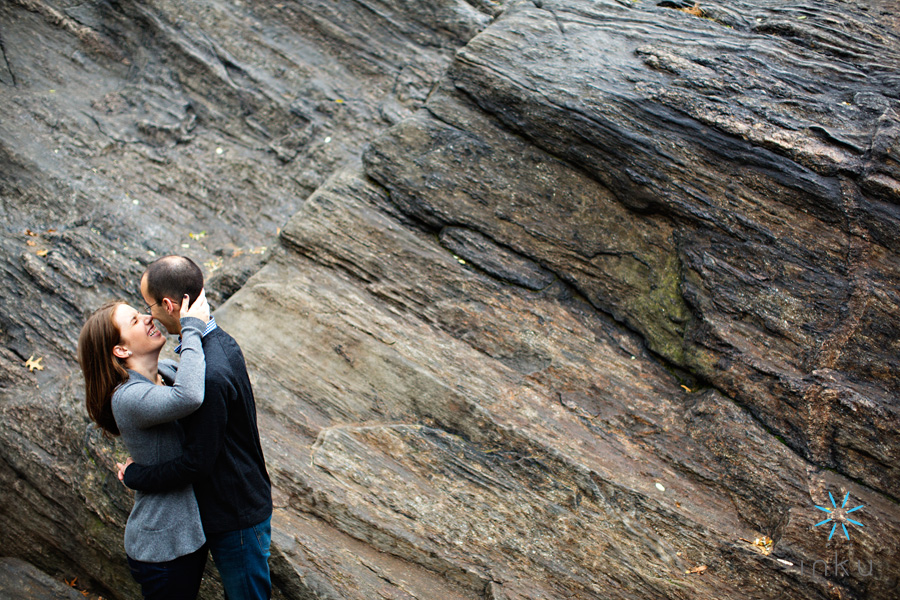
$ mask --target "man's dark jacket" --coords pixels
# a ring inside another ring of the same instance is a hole
[[[260,523],[272,515],[271,483],[266,469],[258,432],[255,403],[243,355],[236,341],[219,327],[203,336],[202,344],[206,360],[205,391],[204,402],[196,412],[180,421],[185,435],[182,456],[158,465],[130,465],[125,473],[124,482],[129,488],[146,492],[158,492],[193,484],[199,507],[204,530],[209,534],[240,530]]]

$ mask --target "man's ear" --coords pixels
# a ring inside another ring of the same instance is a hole
[[[116,345],[113,349],[113,355],[116,357],[124,360],[128,358],[132,353],[120,345]]]
[[[180,311],[180,305],[177,305],[170,299],[165,296],[161,302],[167,313],[171,315],[176,313]]]

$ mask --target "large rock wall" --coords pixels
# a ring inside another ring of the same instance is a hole
[[[72,349],[83,314],[111,295],[137,299],[136,282],[144,264],[165,252],[186,252],[205,264],[219,322],[242,343],[257,392],[263,441],[275,488],[273,572],[279,595],[291,598],[892,598],[897,592],[900,562],[893,544],[900,522],[893,486],[897,479],[897,257],[898,23],[889,3],[736,3],[492,2],[56,3],[22,0],[0,7],[5,60],[0,183],[4,224],[0,468],[5,551],[55,574],[78,575],[106,597],[134,595],[121,552],[121,530],[130,502],[110,470],[124,450],[87,426]],[[829,493],[839,502],[848,493],[865,526],[830,538],[815,504],[830,505]],[[31,355],[43,357],[43,371],[22,367]]]
[[[490,20],[492,8],[452,1],[375,3],[109,2],[18,0],[0,4],[0,248],[0,341],[0,391],[2,395],[0,535],[5,554],[22,557],[57,576],[95,586],[107,597],[131,597],[136,594],[122,554],[121,535],[131,500],[111,477],[114,460],[123,451],[92,433],[84,419],[83,394],[74,354],[77,334],[86,315],[108,298],[122,297],[140,306],[137,281],[146,263],[171,251],[190,254],[207,272],[212,301],[220,305],[267,259],[285,222],[329,174],[359,154],[365,143],[421,106],[431,88],[447,68],[453,52]],[[23,366],[31,356],[39,363],[32,372]]]
[[[898,482],[897,394],[898,320],[896,232],[900,213],[900,174],[896,157],[900,140],[897,66],[900,44],[886,3],[848,13],[845,3],[808,7],[746,3],[701,7],[702,18],[683,11],[611,2],[519,4],[461,51],[448,76],[455,87],[506,126],[597,179],[631,214],[626,230],[656,230],[661,222],[673,229],[657,237],[656,250],[640,252],[623,243],[598,220],[594,240],[578,232],[566,239],[583,264],[554,268],[598,307],[611,313],[644,335],[652,349],[733,397],[808,459],[846,473],[890,494]],[[404,182],[394,194],[417,199],[410,212],[431,215],[437,200]],[[478,226],[506,246],[513,243],[505,222]],[[447,211],[444,222],[458,221],[469,207]],[[594,213],[618,215],[598,203],[591,206]],[[438,117],[457,123],[437,108]],[[530,251],[544,262],[555,259]]]

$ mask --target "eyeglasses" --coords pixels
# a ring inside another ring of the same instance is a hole
[[[143,314],[148,314],[152,315],[152,308],[159,304],[160,304],[160,302],[156,302],[156,303],[146,306],[145,313]]]

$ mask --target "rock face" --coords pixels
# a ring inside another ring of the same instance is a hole
[[[53,579],[22,560],[6,558],[0,560],[0,600],[16,600],[24,598],[31,600],[83,600],[84,596],[73,588]]]
[[[678,10],[642,10],[613,3],[546,3],[518,5],[461,51],[448,76],[455,87],[509,128],[601,182],[620,204],[633,210],[625,230],[662,222],[673,229],[654,238],[666,250],[637,251],[613,237],[597,241],[576,237],[573,250],[588,264],[561,268],[560,276],[574,284],[589,300],[643,334],[652,349],[734,397],[803,456],[891,493],[898,483],[897,364],[896,226],[900,215],[898,76],[898,33],[884,24],[879,6],[847,16],[838,4],[808,13],[801,8],[768,10],[764,2],[733,5],[740,17],[710,6],[699,19]],[[407,210],[431,215],[430,196]],[[629,282],[630,289],[594,283],[596,279]],[[390,191],[407,196],[422,192],[415,188]]]
[[[288,598],[894,598],[900,591],[898,481],[898,224],[900,196],[900,25],[892,2],[715,3],[375,1],[65,3],[18,0],[0,7],[2,114],[0,144],[3,250],[0,373],[0,538],[7,553],[55,575],[74,575],[105,597],[134,597],[120,541],[130,502],[111,469],[126,451],[88,426],[73,350],[84,315],[112,295],[140,302],[136,284],[145,263],[167,252],[187,253],[205,266],[219,324],[239,340],[248,359],[276,501],[272,565],[278,595]]]

